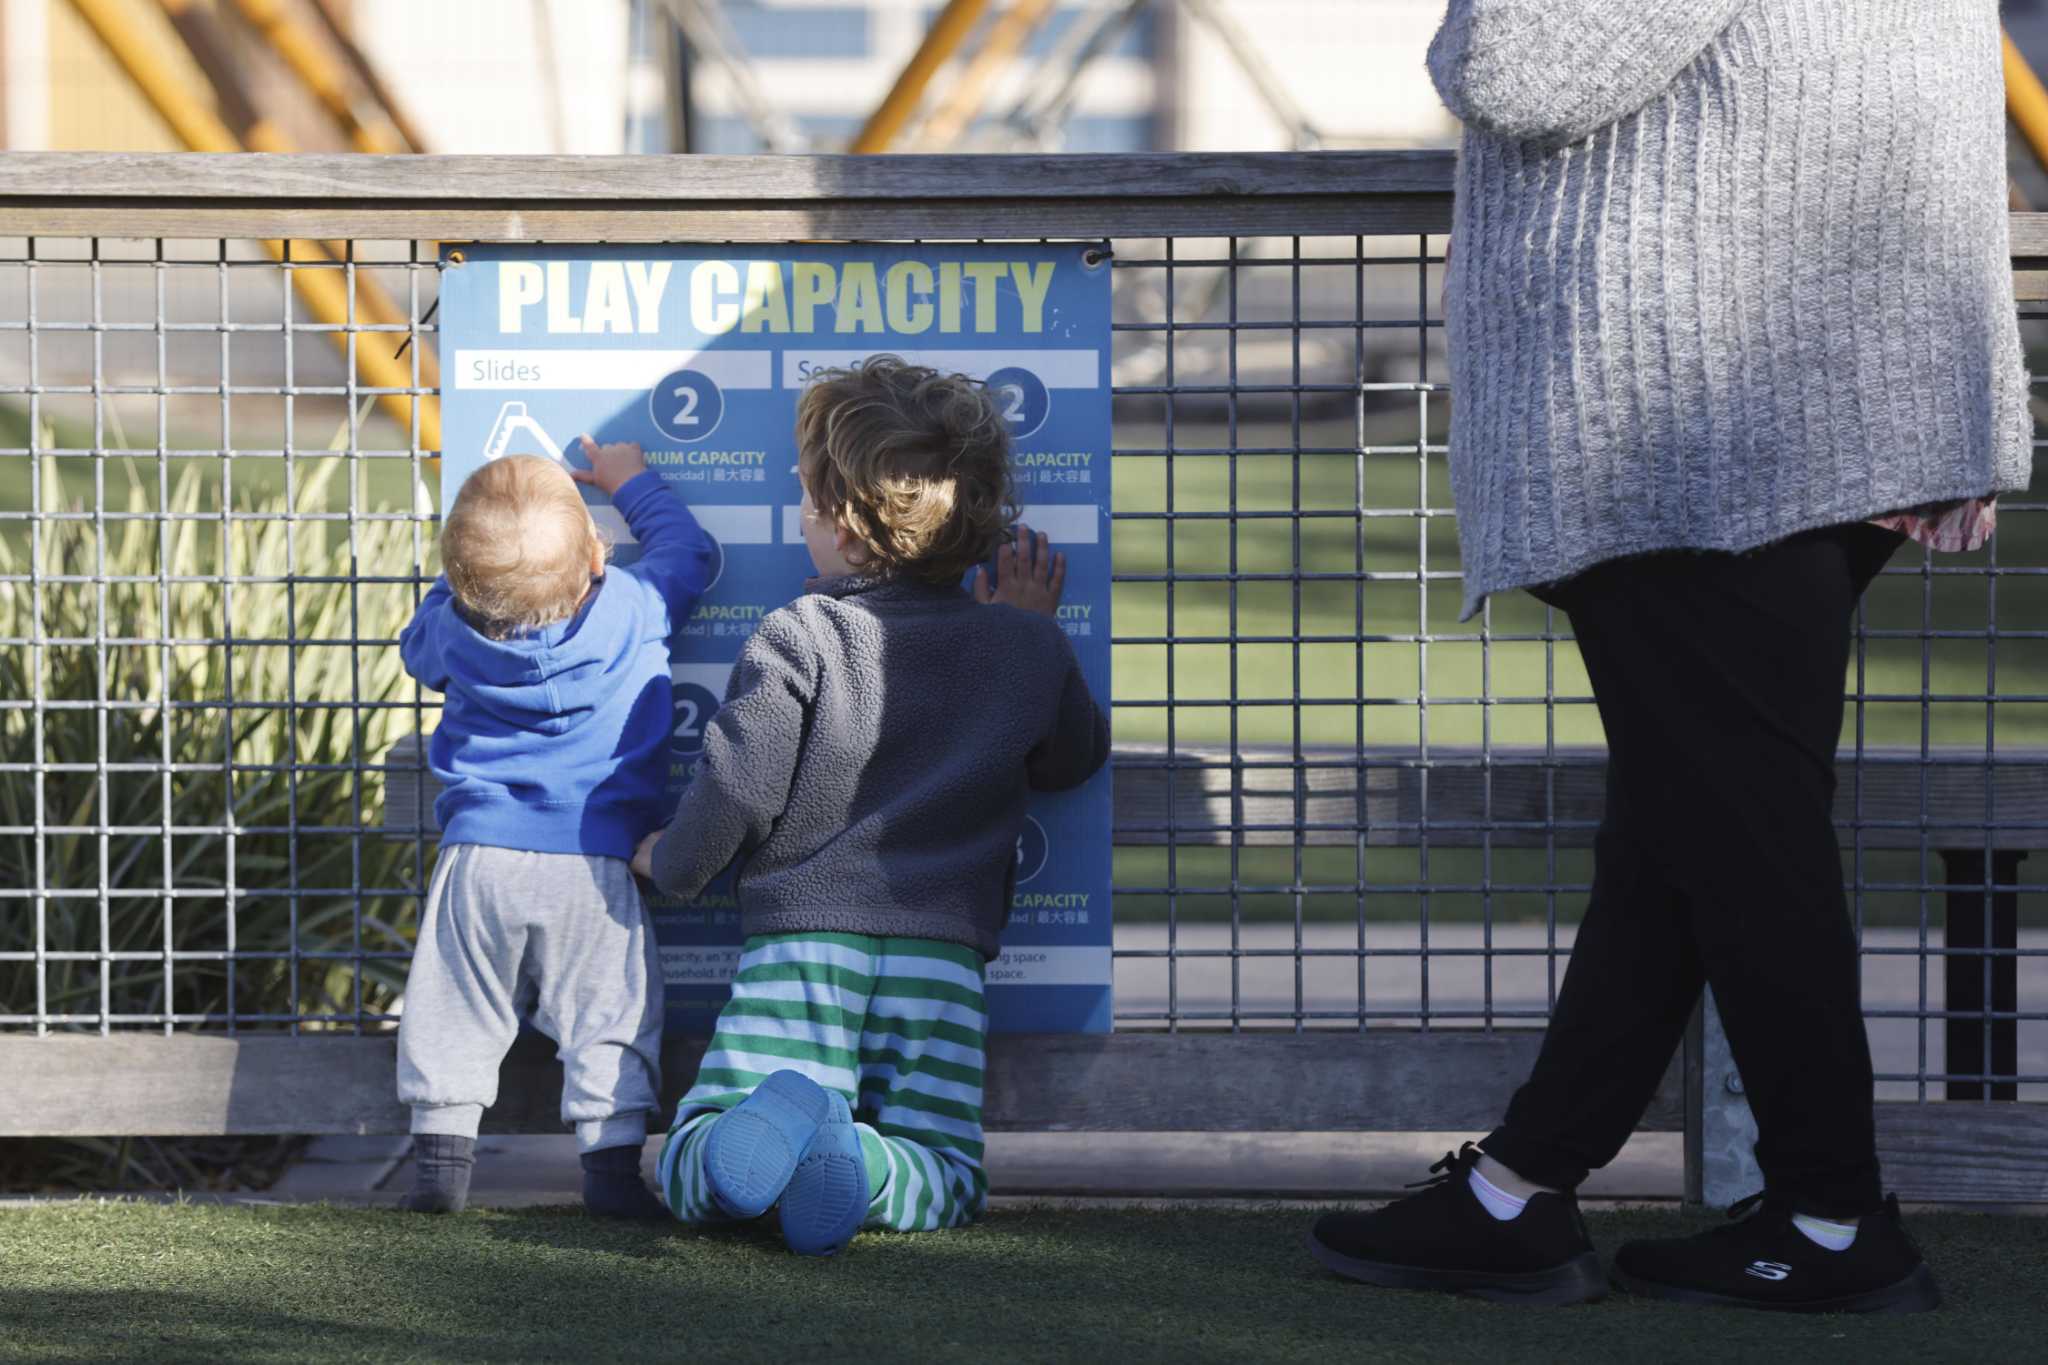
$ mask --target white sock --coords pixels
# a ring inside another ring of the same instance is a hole
[[[1528,1200],[1504,1191],[1490,1181],[1475,1167],[1469,1174],[1468,1183],[1476,1198],[1494,1219],[1502,1221],[1512,1220],[1520,1215]]]
[[[1822,1219],[1802,1214],[1795,1214],[1792,1220],[1795,1227],[1812,1242],[1829,1251],[1839,1252],[1850,1249],[1857,1237],[1858,1225]]]

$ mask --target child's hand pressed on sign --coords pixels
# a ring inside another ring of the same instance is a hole
[[[1065,554],[1052,552],[1046,533],[1034,535],[1020,525],[1014,543],[1005,543],[997,552],[997,582],[992,586],[985,568],[977,568],[973,588],[974,597],[984,604],[1001,603],[1054,618],[1063,593],[1066,565]]]
[[[590,470],[570,469],[571,476],[579,483],[597,486],[607,497],[615,496],[620,488],[648,468],[641,446],[634,442],[599,443],[586,433],[580,438],[583,450],[591,465]]]

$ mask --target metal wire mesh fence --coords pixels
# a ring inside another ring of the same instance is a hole
[[[430,568],[431,510],[407,495],[424,468],[416,439],[371,418],[352,353],[394,331],[413,341],[433,289],[433,266],[410,245],[349,251],[339,262],[272,261],[250,243],[132,240],[10,242],[5,258],[5,564],[5,871],[0,1023],[48,1028],[374,1025],[401,984],[422,848],[395,849],[378,837],[379,755],[423,716],[392,652],[397,631]],[[354,311],[335,324],[308,316],[292,276],[326,271],[354,301],[377,275],[394,276],[407,320],[381,323]]]
[[[157,237],[0,239],[0,1029],[20,1031],[379,1031],[391,1026],[434,847],[427,833],[387,825],[393,743],[434,727],[438,702],[402,675],[395,638],[435,571],[436,475],[415,400],[434,393],[436,254],[426,242],[356,240],[272,256],[258,241]],[[1117,1024],[1136,1029],[1532,1028],[1547,1018],[1570,951],[1600,808],[1600,728],[1565,618],[1517,594],[1461,626],[1455,523],[1443,456],[1449,401],[1439,308],[1442,238],[1392,227],[1350,235],[1120,236],[1114,241],[1114,669]],[[2048,930],[2022,860],[2047,837],[2048,503],[2007,499],[1992,547],[1965,557],[1904,551],[1868,597],[1858,632],[1842,763],[1844,870],[1863,943],[1866,1004],[1885,1098],[2048,1095]],[[342,316],[309,306],[323,288]]]

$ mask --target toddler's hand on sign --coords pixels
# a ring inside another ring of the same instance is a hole
[[[974,597],[983,604],[1002,603],[1053,618],[1061,601],[1066,573],[1065,554],[1052,552],[1046,534],[1033,535],[1020,525],[1014,543],[1005,543],[996,554],[997,582],[991,586],[985,569],[977,569],[973,587]]]
[[[651,860],[653,849],[660,839],[664,831],[657,830],[646,835],[636,848],[630,864],[632,871],[650,882],[654,880]]]
[[[571,477],[580,483],[594,485],[608,496],[615,496],[620,487],[648,468],[640,445],[634,442],[598,443],[586,433],[580,439],[583,450],[591,465],[590,470],[570,469]]]

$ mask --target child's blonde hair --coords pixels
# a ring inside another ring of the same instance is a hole
[[[846,528],[859,547],[858,565],[866,572],[939,584],[955,583],[992,551],[1018,517],[1010,467],[1011,444],[1008,429],[980,381],[908,363],[893,355],[876,355],[851,368],[825,371],[803,394],[798,404],[796,434],[801,474],[817,514]]]
[[[590,588],[593,560],[601,560],[607,548],[572,479],[558,463],[535,456],[508,456],[485,464],[466,480],[445,520],[440,543],[444,568],[457,602],[482,632],[499,639],[572,618]]]

